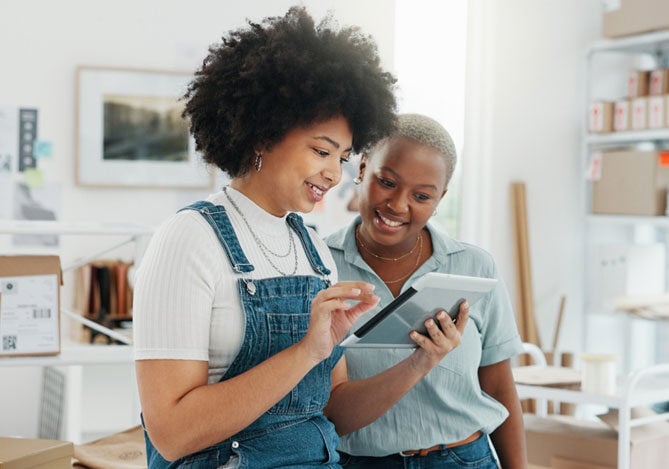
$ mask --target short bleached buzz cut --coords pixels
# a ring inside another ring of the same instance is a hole
[[[409,138],[425,146],[431,147],[439,151],[442,155],[446,163],[447,173],[447,183],[449,183],[454,171],[457,161],[457,154],[453,140],[447,130],[437,121],[425,115],[412,113],[398,115],[396,131],[393,133],[393,137]]]
[[[422,114],[410,113],[398,114],[395,128],[390,136],[380,141],[367,153],[370,158],[375,154],[383,151],[387,149],[394,139],[403,138],[414,140],[421,145],[436,149],[444,159],[446,166],[447,177],[446,182],[448,184],[454,172],[457,161],[457,154],[454,143],[449,133],[440,123],[433,119]]]

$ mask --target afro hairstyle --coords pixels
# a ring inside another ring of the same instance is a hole
[[[218,167],[233,178],[244,175],[252,166],[255,152],[270,149],[292,129],[307,126],[340,116],[347,120],[352,132],[354,151],[361,152],[391,133],[395,126],[396,101],[394,94],[395,77],[381,68],[377,48],[371,36],[363,34],[357,27],[336,28],[330,14],[318,26],[303,7],[291,7],[284,17],[267,17],[257,24],[247,19],[247,26],[224,35],[221,42],[210,46],[208,55],[190,83],[183,98],[186,102],[183,114],[190,122],[190,130],[205,161]]]

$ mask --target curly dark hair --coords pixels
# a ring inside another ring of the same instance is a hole
[[[318,26],[303,7],[292,7],[284,17],[268,17],[257,23],[247,20],[248,26],[228,33],[222,38],[222,42],[211,46],[208,54],[183,97],[186,101],[184,116],[190,120],[190,129],[195,139],[197,150],[202,152],[205,162],[214,164],[234,178],[245,174],[251,168],[255,150],[270,149],[292,129],[321,122],[342,115],[351,127],[354,151],[361,152],[394,130],[396,102],[394,95],[395,77],[381,68],[376,45],[371,36],[363,34],[357,27],[346,27],[336,31],[330,14]]]

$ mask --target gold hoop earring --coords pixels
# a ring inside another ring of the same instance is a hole
[[[262,165],[263,160],[262,159],[262,154],[263,153],[260,152],[256,153],[255,162],[255,164],[254,165],[257,172],[260,172]]]

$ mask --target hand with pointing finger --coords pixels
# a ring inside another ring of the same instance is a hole
[[[312,302],[311,317],[309,328],[305,336],[302,340],[306,342],[315,360],[320,361],[326,358],[332,353],[332,349],[342,340],[353,324],[361,315],[375,307],[379,301],[379,297],[373,294],[374,286],[368,283],[360,281],[347,281],[338,283],[319,292]],[[350,302],[355,302],[351,306]]]

